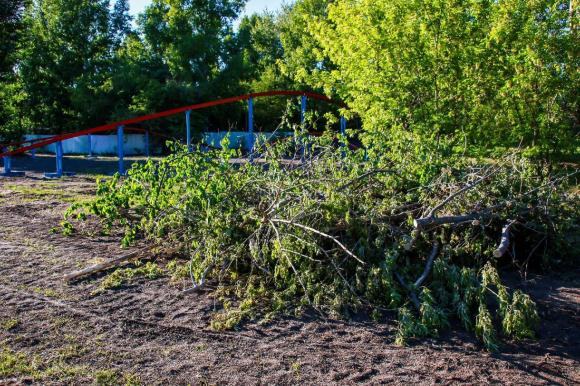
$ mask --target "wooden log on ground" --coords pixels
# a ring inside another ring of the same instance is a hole
[[[88,267],[79,271],[68,274],[63,277],[63,280],[69,282],[77,280],[82,277],[84,277],[119,265],[132,259],[136,257],[143,252],[149,248],[145,248],[143,249],[137,250],[111,260]]]

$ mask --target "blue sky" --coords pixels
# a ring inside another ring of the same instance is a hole
[[[255,12],[259,12],[263,11],[267,9],[271,11],[275,11],[279,9],[284,1],[282,0],[248,0],[246,5],[245,14],[251,14]],[[132,15],[136,15],[143,11],[147,5],[151,3],[151,0],[129,0],[130,6],[130,11]],[[290,1],[286,1],[287,4]]]

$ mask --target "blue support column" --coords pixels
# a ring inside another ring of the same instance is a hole
[[[56,143],[56,173],[58,177],[61,177],[63,173],[63,151],[62,142],[60,141]]]
[[[90,134],[87,135],[88,143],[88,157],[91,158],[93,157],[93,150],[92,139],[92,135]]]
[[[36,153],[37,149],[35,148],[31,150],[31,156],[33,159],[36,158]]]
[[[120,175],[124,175],[125,174],[124,165],[124,148],[123,150],[124,144],[124,126],[119,126],[117,129],[117,140],[118,162],[118,170]]]
[[[45,177],[50,178],[59,178],[65,176],[72,176],[76,174],[73,172],[64,172],[63,167],[63,161],[64,155],[62,141],[60,141],[55,143],[55,147],[56,171],[55,173],[44,173]]]
[[[254,135],[253,118],[254,118],[253,109],[254,104],[253,101],[253,97],[250,97],[248,101],[248,126],[247,145],[247,149],[250,154],[250,158],[253,151],[255,138],[254,139]]]
[[[13,171],[12,168],[12,157],[10,156],[5,156],[4,158],[3,156],[4,168],[4,172],[0,174],[0,176],[9,177],[21,177],[25,176],[25,173],[21,171]],[[1,150],[5,152],[9,151],[8,147]]]
[[[4,174],[11,174],[12,170],[11,165],[11,156],[7,156],[3,158],[4,160]]]
[[[150,156],[150,152],[149,137],[149,130],[146,130],[145,135],[145,151],[146,155],[149,159]]]
[[[343,136],[346,136],[346,130],[347,122],[345,117],[341,116],[340,121],[340,131]]]
[[[191,127],[190,120],[191,110],[187,110],[189,111],[186,111],[186,138],[187,148],[190,153],[192,150],[191,131]]]

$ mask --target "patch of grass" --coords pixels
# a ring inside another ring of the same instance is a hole
[[[17,319],[15,318],[11,318],[6,320],[5,320],[0,323],[1,328],[6,331],[9,331],[17,327],[20,323],[21,322]]]
[[[64,361],[65,361],[82,356],[87,351],[81,345],[75,344],[68,344],[58,349],[58,357]]]
[[[55,198],[60,201],[68,203],[84,201],[90,199],[90,196],[83,193],[63,189],[58,185],[52,182],[43,182],[37,184],[31,185],[9,184],[5,186],[5,189],[21,195],[31,200],[36,200],[46,198]]]
[[[300,375],[301,371],[301,366],[299,362],[294,362],[291,364],[291,368],[295,375],[298,376]]]
[[[35,376],[35,380],[49,380],[53,382],[57,381],[70,384],[73,384],[75,380],[89,376],[91,372],[89,368],[85,366],[71,365],[61,361],[59,361],[50,364],[47,368]]]
[[[169,262],[166,266],[166,270],[167,270],[171,277],[171,282],[177,282],[182,279],[189,277],[189,263],[183,264],[178,261],[179,260],[174,259]]]
[[[142,266],[140,262],[136,262],[137,267],[131,268],[117,269],[103,280],[97,290],[92,293],[96,294],[101,293],[111,289],[115,289],[120,287],[124,284],[131,281],[133,278],[140,277],[145,277],[149,279],[156,279],[164,274],[163,270],[155,263],[149,261]]]
[[[132,386],[136,386],[141,385],[141,380],[140,382],[139,377],[133,374],[129,374],[127,373],[123,374],[117,370],[112,370],[100,370],[96,372],[94,380],[96,385],[103,386],[115,386],[119,385]]]
[[[57,298],[61,297],[59,293],[52,289],[48,288],[35,287],[31,290],[33,290],[33,292],[40,294],[44,296],[53,298]]]
[[[51,318],[51,323],[52,321],[53,328],[57,329],[64,326],[68,324],[72,319],[68,317],[53,317],[55,318]]]
[[[24,353],[17,353],[6,347],[0,347],[0,377],[24,376],[29,375],[34,375],[37,369],[36,363],[32,362]]]
[[[93,378],[95,384],[100,385],[114,385],[137,386],[142,384],[139,378],[136,374],[122,372],[117,370],[95,370],[83,365],[73,365],[66,363],[66,360],[82,355],[84,351],[79,345],[66,345],[59,350],[58,359],[44,363],[37,357],[32,358],[24,353],[15,351],[6,346],[0,346],[0,379],[10,377],[29,377],[38,382],[44,383],[46,381],[68,384],[77,384],[80,379]],[[65,336],[65,340],[70,340],[71,338]]]
[[[100,386],[111,386],[118,385],[119,373],[115,370],[100,370],[95,373],[95,383]]]

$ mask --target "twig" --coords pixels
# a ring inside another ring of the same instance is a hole
[[[514,220],[508,220],[508,223],[503,227],[500,242],[493,254],[493,256],[497,258],[501,257],[505,254],[509,247],[510,243],[510,228],[518,221]]]
[[[361,264],[366,265],[366,263],[359,258],[339,241],[338,239],[330,235],[305,225],[300,224],[292,221],[283,219],[274,218],[269,221],[273,222],[284,223],[290,225],[295,226],[308,231],[319,235],[329,239],[335,243],[348,255],[356,260]]]

